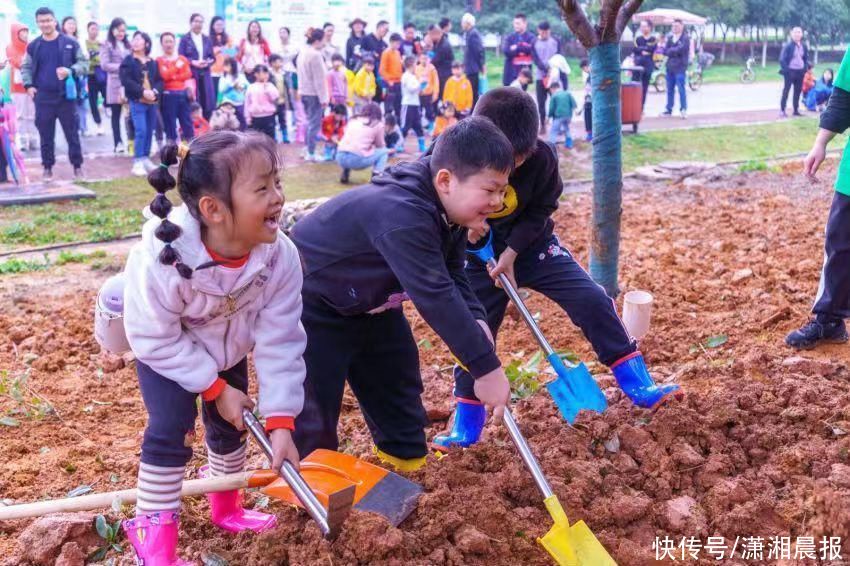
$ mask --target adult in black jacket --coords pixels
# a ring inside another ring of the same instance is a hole
[[[794,116],[800,116],[799,104],[803,80],[808,64],[808,47],[802,42],[803,30],[799,27],[794,27],[790,34],[790,41],[783,47],[780,57],[780,73],[784,78],[784,82],[780,106],[780,117],[787,117],[786,107],[789,91],[793,85],[793,96],[792,107]]]
[[[465,13],[461,20],[461,26],[464,31],[465,44],[463,60],[464,64],[464,71],[471,84],[473,97],[473,109],[480,95],[479,74],[486,74],[485,52],[481,35],[475,27],[476,21],[475,16],[469,13]]]
[[[180,40],[177,53],[186,57],[190,62],[193,78],[196,83],[196,96],[205,118],[209,119],[216,105],[217,94],[213,89],[213,82],[210,66],[214,63],[215,59],[212,42],[209,36],[203,34],[204,17],[197,13],[190,16],[190,32],[184,35]]]
[[[130,112],[135,131],[134,162],[132,175],[144,176],[154,167],[149,158],[153,132],[157,123],[158,103],[163,87],[156,62],[150,58],[152,44],[149,35],[138,30],[134,35],[131,44],[132,51],[121,64],[119,72],[120,79],[130,106]]]
[[[637,73],[635,79],[642,83],[642,107],[645,106],[646,98],[652,74],[655,68],[653,59],[653,55],[657,47],[657,39],[653,33],[653,24],[647,20],[641,20],[640,25],[639,32],[636,36],[634,42],[633,55],[635,65],[643,68],[643,70]]]
[[[527,19],[524,14],[519,13],[514,16],[513,23],[514,32],[505,37],[502,47],[502,52],[505,57],[503,73],[503,86],[509,86],[517,77],[522,68],[531,68],[533,61],[533,46],[535,39],[535,35],[527,30]]]
[[[432,62],[437,72],[440,84],[439,95],[441,100],[446,82],[452,74],[451,70],[454,59],[454,53],[447,36],[440,27],[432,24],[428,30],[433,46],[433,53]]]
[[[349,25],[351,33],[346,43],[346,67],[353,72],[357,72],[362,64],[362,47],[365,37],[364,29],[367,24],[365,21],[359,18],[355,18]]]
[[[679,91],[681,117],[686,118],[687,106],[686,81],[686,73],[689,62],[690,50],[690,39],[684,31],[684,26],[682,20],[675,20],[672,26],[672,33],[668,36],[665,47],[666,63],[667,105],[663,115],[667,116],[672,115],[676,87]]]
[[[370,55],[374,58],[376,70],[377,71],[381,60],[381,56],[384,50],[388,48],[388,44],[384,39],[388,32],[389,28],[389,23],[381,19],[377,24],[374,32],[365,36],[361,44],[361,53],[363,57]],[[383,81],[376,71],[377,86],[374,101],[379,102],[383,100],[384,94]]]

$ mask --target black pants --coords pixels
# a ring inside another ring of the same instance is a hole
[[[116,146],[122,142],[121,130],[120,126],[122,109],[122,104],[107,104],[106,107],[110,109],[111,117],[111,125],[113,136],[113,141]]]
[[[96,72],[87,76],[89,96],[89,103],[92,116],[96,124],[100,125],[102,121],[99,110],[99,100],[102,95],[104,103],[106,99],[106,84],[103,82],[98,80]]]
[[[250,129],[261,132],[269,136],[273,140],[275,140],[275,124],[276,116],[274,115],[259,117],[252,117],[252,121],[250,127]]]
[[[557,303],[591,343],[600,361],[608,366],[637,349],[637,345],[629,336],[616,311],[614,302],[560,244],[554,236],[522,252],[515,263],[515,273],[517,285],[535,290]],[[488,324],[495,338],[501,325],[509,299],[506,293],[495,285],[485,268],[483,263],[474,258],[469,260],[466,271],[473,289],[487,312]],[[455,395],[467,399],[475,399],[472,376],[458,367],[455,371]]]
[[[820,319],[832,320],[850,318],[850,196],[835,192],[826,227],[825,242],[825,258],[816,299],[812,312]]]
[[[433,100],[431,94],[427,95],[420,95],[420,105],[425,116],[429,124],[433,123],[435,119],[436,115],[436,104]]]
[[[584,116],[585,129],[588,134],[592,133],[592,103],[588,94],[584,105],[584,109],[583,118]]]
[[[391,309],[375,315],[343,316],[327,307],[318,299],[305,295],[302,319],[308,340],[304,357],[307,369],[304,409],[296,419],[293,437],[302,458],[317,448],[336,450],[339,445],[337,429],[346,379],[360,406],[365,420],[375,443],[380,450],[395,457],[406,459],[422,457],[427,454],[424,428],[427,418],[420,396],[423,390],[419,367],[418,348],[406,318],[400,309]]]
[[[174,381],[162,376],[137,359],[137,373],[142,397],[148,413],[148,419],[144,434],[141,451],[141,461],[147,464],[168,467],[184,466],[193,456],[192,444],[198,407],[197,402],[198,394],[187,391]],[[238,430],[221,417],[214,402],[201,402],[206,443],[215,454],[226,455],[238,450],[243,444],[245,433]],[[248,386],[248,367],[246,358],[231,368],[218,373],[230,386],[247,393]]]
[[[55,124],[58,119],[68,144],[69,152],[69,160],[74,168],[80,167],[83,162],[78,126],[78,121],[76,105],[76,100],[67,100],[63,99],[46,101],[37,100],[35,102],[35,124],[40,136],[42,165],[46,168],[52,168],[55,164]]]
[[[780,107],[783,112],[786,110],[788,94],[793,85],[793,92],[792,107],[794,113],[798,113],[803,80],[805,72],[803,69],[797,70],[787,69],[784,74],[784,82],[781,100]]]
[[[538,108],[539,118],[541,127],[546,125],[546,102],[549,94],[544,84],[544,80],[537,80],[535,85],[536,87],[536,97]]]
[[[424,137],[424,132],[421,121],[421,110],[419,106],[406,105],[402,107],[401,119],[402,139],[406,139],[407,135],[411,129],[415,132],[418,138]]]
[[[473,111],[480,96],[480,92],[479,73],[470,73],[466,75],[470,82],[472,93],[473,102],[472,106]]]
[[[278,104],[276,107],[276,116],[281,132],[283,140],[288,140],[287,129],[287,104]]]
[[[640,82],[642,87],[642,108],[646,107],[645,106],[648,90],[651,80],[652,72],[647,70],[643,71],[633,71],[633,78],[636,82]]]
[[[177,142],[177,130],[175,126],[179,121],[182,140],[190,140],[194,138],[194,129],[188,96],[186,90],[166,91],[162,94],[161,115],[166,139],[172,142]]]
[[[401,83],[395,83],[387,86],[386,95],[384,105],[386,114],[393,113],[400,121],[401,117]]]

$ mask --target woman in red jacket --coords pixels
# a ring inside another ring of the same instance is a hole
[[[254,83],[254,69],[259,65],[268,65],[268,58],[272,54],[268,43],[263,36],[261,26],[258,20],[253,20],[248,24],[246,36],[240,43],[239,49],[237,55],[237,60],[240,64],[247,79],[250,83]]]
[[[169,143],[175,143],[177,139],[177,132],[175,126],[175,121],[179,121],[182,136],[182,140],[191,140],[194,135],[187,81],[192,78],[191,65],[187,58],[177,53],[175,35],[170,32],[164,32],[160,38],[162,49],[164,54],[157,59],[158,72],[163,82],[162,107],[162,116],[167,139]]]

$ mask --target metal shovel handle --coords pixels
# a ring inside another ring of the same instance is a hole
[[[284,460],[280,474],[296,495],[314,521],[318,524],[323,536],[327,537],[332,533],[329,525],[327,512],[301,475],[289,461]],[[270,441],[258,419],[247,409],[243,409],[242,417],[245,425],[255,438],[269,460],[273,461],[273,449]]]
[[[509,409],[506,407],[503,415],[503,419],[510,436],[517,448],[524,463],[531,473],[538,488],[541,492],[545,499],[553,495],[553,492],[526,440],[520,431]]]
[[[506,275],[499,274],[499,280],[503,288],[522,316],[547,358],[550,358],[555,352],[543,334],[523,300]],[[468,247],[466,252],[476,256],[490,268],[495,268],[497,264],[493,247],[493,233],[491,229],[487,235],[487,240],[481,247]]]

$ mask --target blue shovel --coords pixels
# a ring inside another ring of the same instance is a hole
[[[545,386],[554,400],[562,416],[570,423],[574,422],[580,410],[590,410],[602,413],[607,407],[607,402],[603,393],[593,378],[585,364],[581,363],[568,367],[548,342],[518,293],[505,274],[499,274],[499,280],[502,287],[518,310],[558,376],[555,380]],[[478,248],[468,248],[467,252],[474,255],[492,269],[497,266],[492,242],[493,236],[490,230],[485,244]]]

